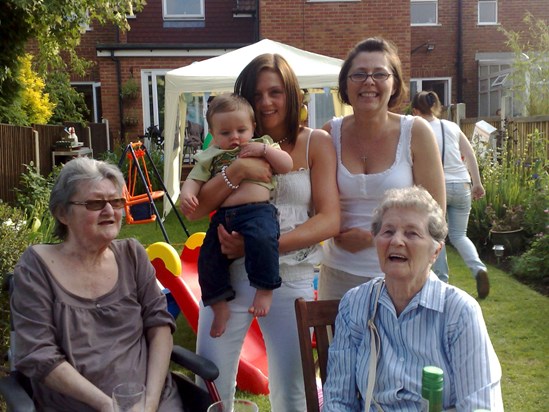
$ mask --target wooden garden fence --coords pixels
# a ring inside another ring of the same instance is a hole
[[[112,142],[109,141],[108,124],[104,123],[96,123],[85,126],[73,123],[65,125],[34,125],[30,127],[0,124],[0,200],[10,203],[15,202],[15,193],[13,189],[19,185],[21,175],[25,170],[25,165],[33,163],[42,175],[48,175],[52,170],[52,147],[55,142],[66,136],[65,127],[73,126],[79,139],[84,145],[92,148],[95,158],[112,147]]]
[[[547,156],[549,157],[549,115],[544,116],[539,116],[511,118],[507,120],[506,125],[508,136],[511,140],[511,148],[520,153],[529,148],[525,147],[528,136],[538,131],[545,142]],[[474,132],[475,125],[478,121],[483,120],[490,124],[499,130],[502,130],[502,120],[498,117],[491,117],[487,118],[465,118],[460,120],[460,126],[465,135],[471,140]]]

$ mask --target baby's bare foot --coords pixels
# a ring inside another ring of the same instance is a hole
[[[256,317],[263,317],[267,315],[270,309],[273,297],[273,291],[271,290],[257,289],[253,302],[252,306],[247,311]]]
[[[214,313],[214,318],[211,325],[210,336],[214,338],[220,337],[225,331],[228,320],[230,316],[230,312],[229,307],[227,301],[220,301],[222,302],[217,302],[211,305],[211,307]]]

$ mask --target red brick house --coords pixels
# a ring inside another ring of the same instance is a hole
[[[446,104],[461,102],[466,103],[468,117],[494,116],[501,105],[501,98],[505,84],[505,80],[511,68],[513,56],[505,44],[505,36],[498,30],[500,26],[513,31],[525,32],[528,28],[522,23],[527,10],[539,19],[549,20],[549,3],[544,0],[411,0],[412,43],[411,48],[411,92],[430,88],[437,91]],[[507,113],[516,113],[520,108],[509,107]]]
[[[224,53],[265,38],[281,42],[316,53],[342,58],[355,43],[366,37],[380,35],[395,42],[399,49],[406,79],[411,81],[411,91],[432,88],[438,92],[445,104],[466,102],[468,117],[493,115],[498,107],[502,88],[495,80],[510,69],[510,56],[504,42],[504,37],[497,29],[500,25],[515,30],[523,30],[522,19],[527,9],[537,17],[549,19],[549,5],[543,0],[342,0],[150,0],[143,11],[129,19],[131,30],[123,34],[112,28],[93,25],[83,37],[81,52],[98,63],[87,77],[74,83],[80,90],[86,90],[95,109],[95,115],[109,120],[112,133],[115,137],[142,134],[148,125],[163,125],[163,76],[167,71]],[[203,100],[201,96],[187,96],[189,107],[189,119],[201,123]],[[120,87],[133,76],[139,86],[139,96],[133,99],[120,98]],[[328,116],[321,96],[315,96],[319,114],[318,120]]]

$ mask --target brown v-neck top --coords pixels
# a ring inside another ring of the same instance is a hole
[[[123,382],[146,382],[148,350],[145,334],[147,329],[168,324],[173,332],[175,328],[174,320],[167,310],[165,297],[157,285],[154,270],[143,247],[134,239],[114,240],[110,246],[118,264],[118,280],[113,289],[97,299],[82,298],[66,290],[54,277],[41,257],[30,246],[24,253],[16,266],[14,280],[15,286],[11,301],[12,316],[16,333],[15,342],[15,352],[16,368],[31,379],[36,403],[40,411],[92,411],[90,407],[73,398],[68,397],[50,389],[44,385],[43,380],[54,368],[65,360],[81,374],[109,396],[116,385]],[[181,411],[180,402],[175,385],[168,375],[159,411]]]

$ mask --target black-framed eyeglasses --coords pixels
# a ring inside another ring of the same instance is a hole
[[[86,209],[92,211],[96,211],[103,210],[108,202],[111,205],[113,209],[120,209],[124,207],[126,203],[126,198],[115,198],[117,199],[105,200],[96,200],[76,201],[72,201],[68,203],[75,205],[85,205]]]
[[[365,82],[371,76],[374,81],[379,82],[384,81],[388,79],[392,74],[391,73],[383,72],[366,73],[364,72],[357,72],[348,76],[350,80],[354,82],[361,83]]]

